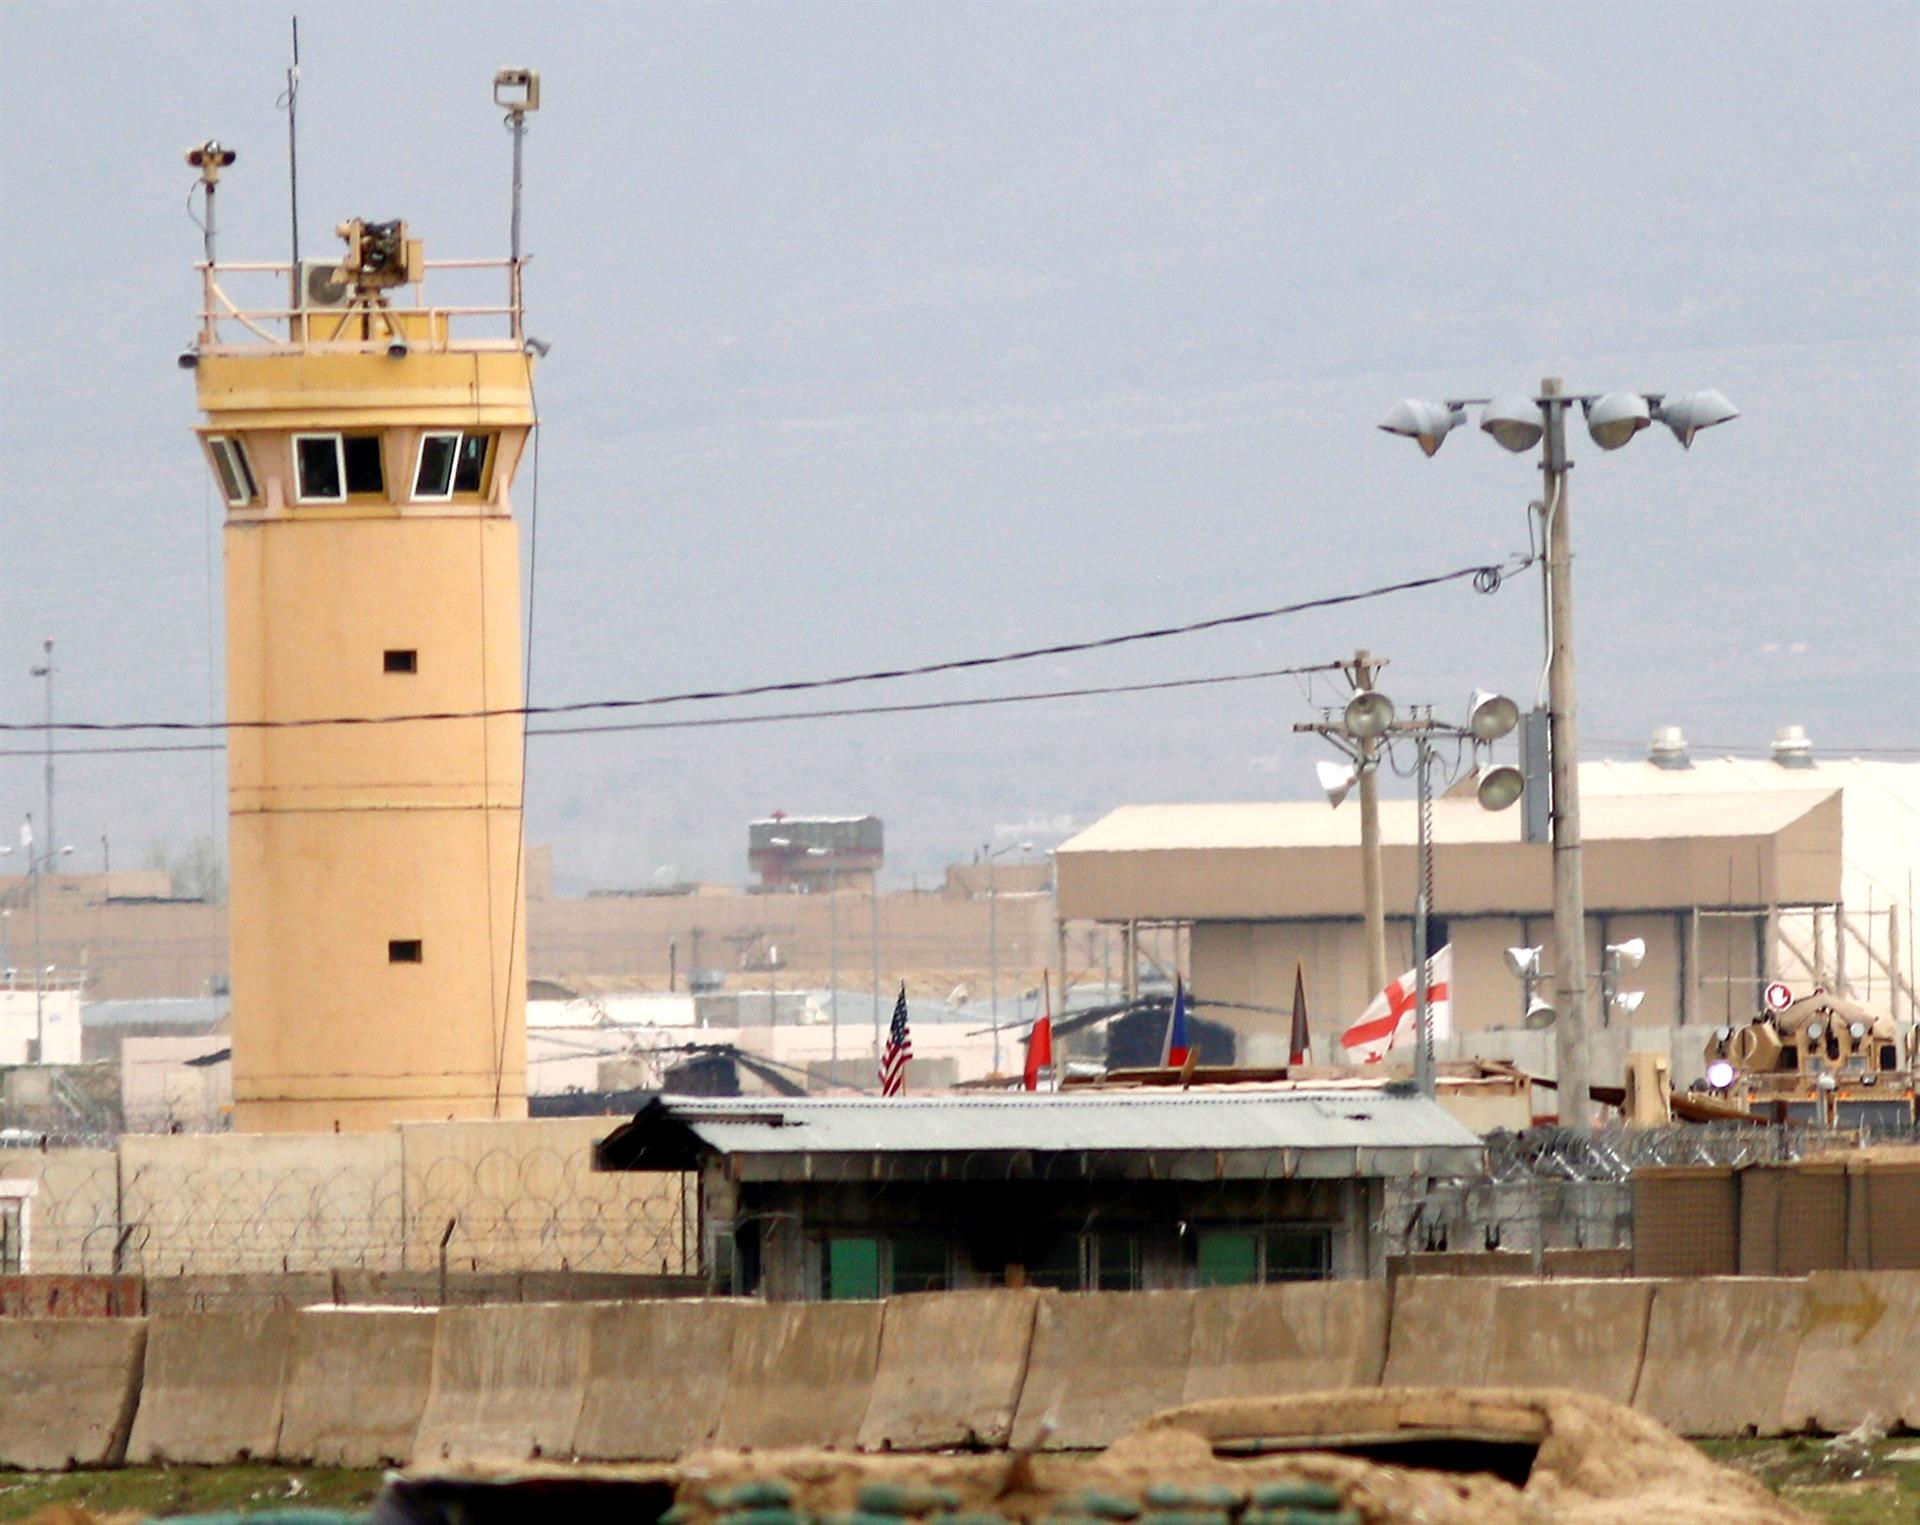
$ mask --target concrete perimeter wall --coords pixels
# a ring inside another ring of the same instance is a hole
[[[162,1277],[437,1271],[445,1235],[449,1270],[472,1274],[552,1272],[680,1276],[698,1271],[692,1175],[594,1172],[591,1149],[618,1121],[603,1117],[412,1123],[365,1134],[125,1134],[115,1150],[6,1150],[0,1173],[35,1181],[26,1271],[45,1274],[126,1274]]]
[[[1804,1278],[1525,1280],[1437,1277],[1178,1292],[1070,1294],[999,1290],[898,1297],[883,1303],[775,1304],[729,1300],[516,1304],[422,1310],[233,1308],[135,1319],[0,1319],[0,1466],[51,1466],[112,1460],[218,1462],[245,1457],[360,1464],[448,1458],[662,1460],[710,1446],[826,1445],[906,1451],[968,1446],[1105,1447],[1153,1413],[1203,1399],[1373,1386],[1565,1387],[1628,1403],[1686,1435],[1842,1432],[1865,1422],[1920,1430],[1920,1272],[1816,1272]]]

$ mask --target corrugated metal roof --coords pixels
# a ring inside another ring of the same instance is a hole
[[[1058,850],[1063,857],[1085,853],[1353,846],[1358,843],[1358,811],[1333,811],[1323,802],[1124,805],[1065,843]],[[1587,841],[1754,836],[1775,834],[1817,807],[1837,791],[1810,781],[1804,790],[1677,795],[1627,794],[1597,795],[1582,802],[1582,834]],[[1519,842],[1521,834],[1520,811],[1487,812],[1474,799],[1446,798],[1435,801],[1435,841],[1442,844]],[[1394,799],[1380,805],[1381,840],[1385,846],[1412,845],[1418,837],[1414,802]]]
[[[1478,1149],[1481,1140],[1430,1100],[1376,1092],[1264,1092],[1252,1095],[1193,1094],[1056,1095],[759,1100],[666,1098],[663,1107],[711,1149],[723,1155],[1118,1151],[1215,1153],[1228,1151]]]

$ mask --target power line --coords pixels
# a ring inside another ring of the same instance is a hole
[[[1481,564],[1356,591],[1180,624],[1008,652],[824,678],[770,682],[729,689],[707,689],[633,699],[615,699],[457,711],[407,713],[384,716],[340,716],[248,721],[59,722],[55,729],[78,732],[176,731],[187,732],[293,729],[570,714],[756,697],[779,693],[809,691],[989,667],[1159,640],[1274,619],[1469,580],[1481,591],[1495,592],[1504,578],[1532,564],[1528,555],[1497,565]],[[27,723],[0,722],[0,733],[43,728]]]
[[[1339,669],[1340,663],[1326,663],[1130,684],[1090,686],[970,698],[811,710],[778,711],[759,714],[569,727],[527,727],[528,738],[715,728],[770,723],[964,709],[1065,699],[1225,685],[1281,677],[1309,675]],[[225,751],[225,742],[59,748],[54,756],[123,755],[177,752],[197,753]],[[0,749],[0,756],[43,756],[39,749]]]

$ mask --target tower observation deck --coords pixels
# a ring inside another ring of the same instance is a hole
[[[525,1116],[521,674],[518,551],[510,490],[533,424],[533,354],[522,328],[519,259],[428,262],[403,223],[344,223],[344,255],[290,264],[216,264],[204,263],[198,340],[180,360],[196,374],[200,444],[227,508],[224,531],[231,882],[230,938],[235,1128],[245,1131],[377,1129],[399,1120]],[[430,305],[428,286],[499,280],[506,290],[497,305]],[[265,293],[269,306],[246,306],[240,292]]]

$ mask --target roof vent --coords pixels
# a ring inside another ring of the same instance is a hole
[[[1648,752],[1648,761],[1656,767],[1671,770],[1682,770],[1691,768],[1689,748],[1682,729],[1678,726],[1664,725],[1655,728]]]
[[[1772,756],[1775,763],[1783,768],[1798,769],[1812,769],[1815,765],[1810,742],[1804,725],[1794,724],[1780,727],[1772,744]]]

